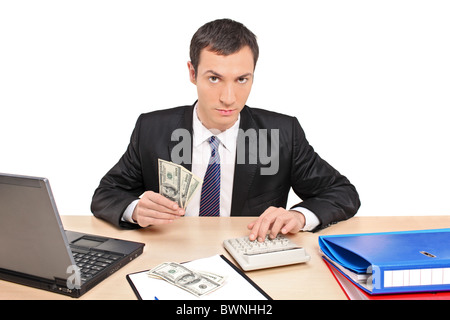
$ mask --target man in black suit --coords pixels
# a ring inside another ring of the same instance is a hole
[[[198,192],[185,210],[159,193],[158,158],[180,164],[200,177],[205,177],[210,156],[218,152],[220,161],[219,180],[220,216],[254,216],[258,218],[248,225],[250,239],[262,240],[267,233],[273,238],[276,234],[321,229],[332,223],[352,217],[357,211],[360,205],[359,197],[353,185],[342,175],[317,155],[309,144],[297,118],[251,107],[245,105],[251,89],[259,51],[255,35],[240,23],[227,19],[221,19],[206,24],[199,29],[192,38],[188,67],[191,82],[197,86],[198,100],[192,105],[147,113],[139,117],[126,152],[119,161],[103,178],[94,194],[91,208],[95,216],[122,227],[145,227],[158,224],[170,223],[185,215],[189,216],[198,215],[203,195]],[[289,209],[285,209],[290,187],[303,201]],[[217,151],[211,151],[212,146],[208,141],[211,136],[215,136],[219,142]]]

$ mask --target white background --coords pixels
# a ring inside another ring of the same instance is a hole
[[[137,117],[144,112],[193,103],[196,99],[196,88],[188,81],[189,40],[199,27],[210,20],[226,17],[241,21],[258,36],[261,54],[256,70],[253,90],[247,105],[265,108],[296,116],[305,130],[308,139],[318,153],[352,181],[359,191],[363,203],[358,215],[441,215],[450,213],[449,193],[450,165],[449,137],[450,73],[450,3],[446,1],[382,1],[286,1],[236,0],[218,1],[62,1],[0,1],[0,172],[49,177],[61,214],[90,214],[91,197],[101,178],[118,160],[125,150]]]

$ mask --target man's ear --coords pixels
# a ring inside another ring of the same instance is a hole
[[[196,85],[196,72],[194,67],[192,63],[190,62],[192,61],[188,61],[187,66],[188,64],[189,73],[189,77],[191,82]]]

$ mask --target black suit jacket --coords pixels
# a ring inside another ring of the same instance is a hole
[[[270,167],[271,164],[263,165],[258,159],[257,163],[250,163],[250,156],[243,165],[236,161],[231,209],[231,216],[258,216],[271,206],[286,207],[290,187],[303,201],[297,205],[313,211],[321,222],[316,230],[327,226],[332,223],[352,217],[357,211],[360,205],[359,197],[354,186],[342,175],[321,158],[309,144],[297,118],[260,109],[256,109],[245,106],[241,112],[240,128],[245,132],[254,129],[258,136],[262,129],[266,129],[270,133],[272,129],[279,129],[279,166],[275,175],[261,175],[261,167]],[[193,106],[184,106],[171,109],[156,111],[141,115],[138,119],[127,150],[116,165],[104,176],[94,194],[91,209],[94,215],[122,227],[137,227],[122,221],[121,216],[128,205],[146,191],[159,192],[158,158],[171,161],[172,148],[180,142],[170,140],[175,129],[187,129],[192,135],[192,126]],[[245,139],[245,149],[247,153],[251,150],[249,139]],[[268,151],[272,142],[272,135],[268,134]],[[191,171],[191,163],[180,163]]]

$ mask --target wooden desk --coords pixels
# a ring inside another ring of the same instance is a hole
[[[246,225],[255,218],[242,217],[238,218],[182,218],[169,225],[152,227],[138,230],[120,230],[107,223],[92,216],[61,216],[66,229],[141,242],[146,244],[142,255],[109,277],[85,294],[79,299],[137,299],[126,279],[126,274],[148,269],[160,263],[167,261],[181,262],[211,256],[217,254],[223,254],[233,261],[222,245],[224,239],[248,235]],[[450,227],[450,216],[428,216],[424,217],[356,217],[329,227],[316,233],[305,232],[290,236],[293,241],[303,246],[311,256],[309,263],[248,272],[248,276],[252,279],[274,299],[345,299],[346,297],[321,259],[318,249],[318,235],[391,231],[442,228]],[[0,299],[73,299],[65,296],[0,280]]]

